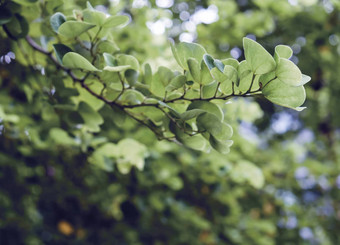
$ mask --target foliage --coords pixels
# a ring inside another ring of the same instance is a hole
[[[0,4],[1,44],[1,70],[0,115],[1,121],[0,150],[0,187],[1,212],[6,215],[0,221],[0,241],[9,244],[113,244],[284,244],[301,239],[316,244],[330,244],[338,242],[335,232],[338,218],[309,222],[308,217],[319,217],[308,203],[298,202],[295,193],[292,205],[284,199],[293,191],[304,197],[307,193],[298,189],[303,180],[291,181],[301,169],[296,163],[303,153],[303,165],[313,169],[314,175],[335,177],[331,166],[339,164],[336,138],[330,141],[331,159],[315,144],[301,146],[293,139],[299,132],[278,136],[270,130],[269,120],[282,114],[272,114],[283,107],[274,107],[272,103],[289,108],[287,115],[298,116],[289,109],[301,111],[306,98],[304,85],[312,79],[303,74],[294,62],[296,50],[280,43],[290,43],[289,34],[267,33],[285,26],[285,21],[307,15],[306,9],[322,12],[322,6],[292,6],[284,1],[254,1],[239,6],[236,1],[199,1],[202,6],[217,6],[221,20],[207,26],[197,25],[198,43],[187,42],[167,41],[162,37],[154,38],[145,26],[150,20],[170,13],[161,9],[135,6],[138,1],[92,1],[4,0]],[[240,46],[243,40],[244,57],[242,61],[218,50],[222,42]],[[318,93],[311,85],[309,106],[313,109],[303,111],[301,115],[307,119],[306,124],[315,129],[312,110],[320,104],[312,95]],[[245,126],[260,128],[254,140],[241,134]],[[304,61],[309,62],[310,56],[301,56],[301,69],[316,78],[314,69],[306,68]],[[329,197],[320,198],[320,203],[339,198],[330,190],[318,185]],[[193,3],[182,1],[173,6],[186,6],[188,14],[195,9]],[[263,38],[264,42],[257,42],[245,36],[250,33]],[[321,94],[334,104],[333,90]],[[289,229],[289,219],[299,217],[299,224]],[[338,127],[336,116],[333,117],[332,131]],[[250,20],[242,7],[252,9]],[[281,9],[278,24],[274,24],[274,18]],[[313,19],[309,20],[317,25],[325,19]],[[231,32],[221,36],[225,31],[225,22]],[[321,165],[322,159],[328,162],[327,169]],[[332,53],[327,53],[325,59],[332,60]],[[309,230],[314,237],[305,237]],[[303,213],[307,206],[308,214]]]

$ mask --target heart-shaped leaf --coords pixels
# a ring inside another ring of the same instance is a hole
[[[98,69],[91,64],[88,60],[79,54],[74,52],[69,52],[65,54],[62,59],[62,62],[64,66],[72,69],[82,69],[88,71],[98,71]]]
[[[294,109],[299,111],[303,109],[303,108],[299,107],[304,103],[306,97],[305,90],[303,86],[299,86],[297,87],[288,85],[278,79],[275,79],[266,85],[262,90],[262,92],[265,98],[276,104],[286,107]]]
[[[258,43],[248,38],[243,38],[243,43],[246,61],[250,68],[254,73],[255,74],[264,74],[269,72],[275,69],[276,65],[276,63],[273,57]]]
[[[276,74],[277,78],[288,85],[293,86],[301,86],[302,76],[302,74],[300,70],[293,62],[289,60],[284,58],[280,58],[279,61],[276,71]]]
[[[92,28],[97,26],[89,23],[76,21],[67,21],[65,22],[59,26],[58,33],[68,38],[74,38],[78,36]]]

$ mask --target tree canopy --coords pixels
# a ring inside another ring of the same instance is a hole
[[[6,244],[299,244],[337,244],[340,215],[339,196],[340,183],[339,160],[340,116],[338,112],[340,85],[339,75],[340,35],[340,4],[336,1],[237,0],[181,1],[167,0],[95,1],[33,0],[0,0],[0,7],[0,147],[0,242]]]

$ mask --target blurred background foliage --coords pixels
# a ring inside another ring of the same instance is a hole
[[[148,62],[155,68],[161,65],[178,69],[167,41],[168,36],[177,41],[199,42],[215,57],[243,59],[242,38],[246,36],[255,39],[273,54],[275,45],[284,44],[291,46],[294,52],[292,59],[312,80],[306,87],[307,93],[306,110],[299,112],[276,106],[260,98],[250,99],[235,99],[224,106],[226,119],[234,128],[233,145],[229,154],[225,156],[212,152],[208,154],[194,151],[172,143],[157,140],[151,131],[129,119],[124,122],[104,106],[100,111],[105,120],[98,134],[75,128],[68,132],[67,122],[76,120],[71,114],[66,116],[51,106],[51,101],[56,99],[69,100],[71,96],[77,96],[81,91],[64,89],[62,94],[55,93],[55,89],[61,86],[59,74],[49,74],[50,65],[40,66],[47,60],[27,47],[25,41],[11,42],[1,29],[0,34],[0,244],[203,244],[340,244],[340,140],[340,2],[336,0],[199,0],[195,1],[167,0],[109,0],[92,0],[90,4],[110,13],[124,13],[132,17],[129,26],[114,33],[115,40],[122,52],[135,55],[141,63]],[[93,153],[104,139],[116,143],[128,138],[147,148],[140,147],[146,158],[142,172],[133,166],[127,175],[117,171],[117,164],[107,171]],[[41,0],[37,2],[26,0],[15,0],[25,9],[20,12],[29,22],[29,34],[42,40],[50,31],[49,16],[58,11],[69,14],[86,6],[86,1]],[[96,101],[82,93],[83,99],[95,106]]]

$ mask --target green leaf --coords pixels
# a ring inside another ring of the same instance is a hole
[[[117,160],[116,162],[118,170],[123,174],[126,174],[130,172],[132,166],[134,166],[139,170],[143,170],[145,162],[144,159],[149,156],[146,146],[137,141],[133,139],[129,139],[124,139],[119,142],[112,152]]]
[[[203,57],[203,59],[205,63],[209,69],[210,70],[214,68],[215,67],[214,62],[214,58],[211,56],[207,54],[206,53]]]
[[[293,86],[301,86],[302,78],[302,74],[300,70],[293,62],[289,60],[284,58],[280,58],[279,61],[276,71],[276,74],[277,78],[288,85]]]
[[[223,122],[219,121],[217,117],[213,114],[209,113],[205,113],[200,115],[197,117],[197,125],[199,130],[202,131],[206,130],[208,132],[218,140],[222,140],[221,141],[230,139],[233,133],[231,126]]]
[[[222,154],[228,154],[230,152],[230,148],[233,143],[233,141],[231,140],[224,140],[222,141],[217,139],[213,136],[211,135],[209,139],[209,142],[212,147],[217,151]]]
[[[263,88],[268,82],[269,82],[275,79],[276,77],[275,71],[272,72],[268,73],[267,73],[260,76],[259,81],[259,82]]]
[[[85,58],[77,53],[73,52],[69,52],[65,54],[62,59],[62,63],[65,67],[73,69],[82,69],[86,71],[100,71],[95,67]]]
[[[173,78],[172,79],[169,84],[165,87],[166,91],[171,92],[173,91],[181,88],[185,85],[186,81],[186,76],[182,75],[179,75]]]
[[[102,169],[110,172],[114,170],[113,166],[114,162],[113,160],[116,155],[115,154],[116,149],[116,145],[112,143],[105,143],[99,147],[95,149],[95,150],[92,154],[88,159],[89,162]]]
[[[62,60],[65,54],[70,53],[68,52],[72,52],[72,49],[67,46],[63,44],[53,44],[53,47],[55,51],[57,59],[61,65],[62,63],[63,65]]]
[[[223,74],[227,76],[228,80],[234,82],[235,84],[238,78],[238,74],[237,71],[233,66],[229,65],[225,65],[224,67]]]
[[[241,93],[244,93],[248,91],[251,85],[253,77],[253,73],[250,69],[247,63],[248,62],[244,60],[239,64],[238,71],[238,87]]]
[[[194,101],[188,106],[187,111],[195,109],[200,109],[205,111],[214,115],[218,118],[218,120],[222,122],[224,117],[223,113],[220,107],[217,105],[211,102],[205,101]]]
[[[126,65],[124,66],[113,66],[115,67],[109,66],[105,66],[103,69],[103,70],[113,72],[119,72],[124,71],[131,68],[131,66],[130,65]]]
[[[279,80],[280,79],[275,79],[266,85],[262,90],[262,92],[265,98],[276,104],[286,107],[294,109],[299,111],[303,109],[303,108],[298,107],[301,106],[304,102],[306,97],[305,90],[303,86],[300,86],[296,87],[288,85]]]
[[[180,114],[180,118],[185,121],[195,118],[200,115],[207,112],[205,111],[207,110],[197,109],[194,109],[186,111],[184,113]]]
[[[133,56],[132,55],[128,55],[122,54],[117,57],[117,61],[119,66],[123,66],[130,65],[131,69],[133,69],[137,71],[139,71],[139,63],[137,59]]]
[[[222,60],[222,63],[225,65],[229,65],[236,69],[237,71],[239,64],[239,62],[235,59],[231,58],[227,58],[227,59]]]
[[[222,72],[224,71],[220,71],[217,67],[213,67],[215,68],[212,68],[210,72],[211,72],[212,75],[216,81],[222,83],[228,80],[228,77]]]
[[[188,63],[187,65],[187,61],[190,57],[194,59],[200,64],[203,58],[203,56],[206,52],[204,48],[200,45],[195,43],[193,43],[182,42],[177,45],[171,44],[172,51],[175,58],[180,66],[185,70],[189,70]]]
[[[108,53],[103,53],[104,60],[107,66],[113,66],[111,67],[117,66],[117,59],[116,61],[115,57]]]
[[[51,26],[54,32],[58,33],[58,30],[61,25],[65,22],[66,22],[66,18],[62,13],[58,12],[56,13],[55,14],[51,16],[50,21]]]
[[[275,61],[271,55],[258,43],[248,38],[243,38],[243,43],[246,61],[250,68],[254,73],[255,74],[264,74],[269,72],[275,69],[276,65]]]
[[[118,51],[119,51],[119,49],[117,45],[113,41],[105,40],[100,40],[96,46],[96,52],[99,53],[114,53]]]
[[[293,55],[293,51],[292,50],[289,46],[283,45],[279,45],[275,47],[275,51],[274,58],[275,56],[275,60],[278,64],[280,58],[283,58],[288,59]]]
[[[85,102],[80,102],[78,107],[78,111],[85,123],[86,128],[91,132],[98,132],[101,130],[100,129],[99,125],[103,124],[104,121],[101,115]]]
[[[160,66],[157,71],[154,77],[153,76],[153,80],[159,80],[165,86],[167,86],[172,80],[175,76],[175,75],[172,70],[166,67],[162,66]]]
[[[206,85],[212,82],[213,80],[213,78],[211,74],[209,69],[204,60],[202,60],[201,63],[201,67],[200,76],[201,74],[200,80],[201,84]]]
[[[96,26],[97,25],[90,24],[90,23],[75,21],[67,21],[65,22],[59,26],[58,33],[68,38],[74,38],[89,30]]]
[[[300,84],[301,85],[303,85],[307,83],[308,83],[311,79],[312,78],[306,75],[302,74],[302,78]]]
[[[139,72],[135,70],[131,69],[127,69],[124,73],[125,78],[126,80],[129,84],[131,86],[135,85],[138,80],[139,74]]]
[[[196,135],[192,136],[186,135],[181,140],[182,143],[186,146],[192,149],[201,151],[205,151],[205,150],[207,146],[206,140],[204,139],[202,135]]]
[[[224,63],[223,65],[222,61],[215,59],[214,62],[214,66],[221,72],[223,72],[224,68]]]
[[[214,81],[204,86],[203,87],[203,93],[202,91],[203,98],[210,98],[214,96],[216,92],[218,84],[220,84],[216,81]]]
[[[190,58],[187,60],[187,64],[191,75],[194,81],[194,82],[198,83],[202,82],[200,80],[201,75],[200,72],[200,66],[198,62],[194,59],[193,58]]]
[[[128,24],[129,20],[130,20],[128,16],[123,15],[119,15],[117,16],[111,16],[108,18],[106,20],[103,24],[102,27],[109,28],[122,27]]]
[[[235,167],[231,170],[231,176],[232,180],[238,183],[242,183],[247,182],[252,186],[255,188],[259,189],[263,187],[265,181],[264,176],[260,168],[257,167],[257,166],[250,162],[243,160],[239,162],[238,162]]]
[[[107,18],[105,13],[92,9],[87,9],[83,11],[83,18],[85,22],[96,25],[97,26],[103,26]]]
[[[149,63],[146,63],[144,66],[144,83],[147,84],[151,84],[152,82],[152,71],[151,67]]]
[[[144,101],[145,97],[142,93],[136,90],[132,90],[130,89],[126,91],[122,95],[119,100],[123,102],[125,104],[130,104],[128,105],[136,104],[140,104]]]
[[[64,145],[76,145],[76,144],[75,140],[70,137],[67,132],[60,128],[53,128],[49,131],[49,135],[52,140],[57,144]]]

